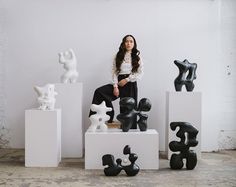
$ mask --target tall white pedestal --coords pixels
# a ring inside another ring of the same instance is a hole
[[[55,83],[55,90],[59,93],[56,97],[56,107],[61,108],[62,110],[62,157],[70,158],[77,157],[82,157],[83,155],[83,147],[82,120],[82,83],[65,84],[61,83],[57,83],[56,85]]]
[[[25,110],[25,167],[57,167],[61,159],[61,110],[57,109],[50,111],[44,111],[36,109]]]
[[[106,154],[110,154],[114,155],[115,159],[120,158],[123,160],[128,158],[128,156],[123,154],[123,150],[126,145],[129,145],[131,148],[131,152],[137,154],[138,158],[136,162],[140,169],[159,169],[159,136],[156,130],[150,129],[144,132],[140,132],[139,130],[131,130],[128,132],[124,132],[120,129],[108,129],[108,132],[85,132],[85,169],[103,169],[106,167],[102,165],[102,156]]]
[[[199,92],[166,92],[167,110],[166,114],[167,114],[166,118],[167,120],[166,129],[167,134],[166,135],[166,149],[168,153],[168,158],[169,160],[173,152],[169,150],[169,143],[172,141],[178,141],[181,139],[177,137],[176,136],[176,132],[180,129],[178,128],[174,131],[173,132],[170,128],[170,123],[173,122],[188,122],[196,128],[199,132],[197,136],[198,144],[196,147],[191,147],[190,149],[195,151],[197,154],[197,156],[200,160],[201,156],[201,130],[202,108],[201,110],[202,102],[202,94]]]

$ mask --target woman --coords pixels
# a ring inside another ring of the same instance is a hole
[[[99,104],[105,101],[107,107],[111,107],[113,111],[107,113],[110,117],[109,123],[113,122],[114,115],[114,111],[112,101],[116,100],[117,98],[130,97],[134,98],[137,105],[137,80],[141,78],[143,73],[143,65],[141,61],[139,56],[140,52],[137,48],[136,39],[131,35],[126,35],[123,39],[115,58],[113,63],[112,74],[112,84],[108,84],[98,88],[95,90],[93,99],[92,104]],[[136,128],[136,124],[135,122],[131,128]],[[124,112],[124,109],[120,108],[120,113]],[[95,112],[90,111],[89,116],[95,113]]]

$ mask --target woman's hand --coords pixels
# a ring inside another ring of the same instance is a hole
[[[117,98],[119,95],[119,91],[118,87],[114,87],[113,92],[113,93]]]
[[[119,81],[118,84],[118,85],[122,87],[126,85],[128,81],[126,80],[128,79],[123,79]]]

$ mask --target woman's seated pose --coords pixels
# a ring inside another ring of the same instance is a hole
[[[114,116],[114,111],[113,107],[112,102],[118,98],[131,97],[135,99],[137,106],[137,95],[138,91],[137,86],[137,80],[141,78],[143,73],[143,65],[141,60],[139,56],[140,52],[137,48],[136,39],[131,35],[126,35],[123,39],[115,58],[113,63],[112,72],[112,84],[108,84],[100,87],[95,90],[92,102],[92,104],[99,104],[105,101],[107,107],[111,107],[113,111],[107,113],[110,117],[108,123],[112,123]],[[135,122],[131,128],[136,128],[136,124]],[[89,116],[95,113],[90,110]],[[121,113],[125,112],[124,109],[120,108]]]

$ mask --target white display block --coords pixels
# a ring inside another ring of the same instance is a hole
[[[83,145],[82,122],[82,87],[83,87],[82,83],[71,83],[65,84],[61,83],[57,83],[56,85],[55,83],[55,91],[59,93],[56,97],[56,107],[61,108],[62,110],[62,157],[67,158],[83,157]]]
[[[35,109],[25,110],[25,167],[57,167],[61,159],[61,110],[57,109],[49,111],[47,109],[46,111]]]
[[[116,160],[117,158],[121,158],[122,160],[127,159],[128,161],[128,155],[123,155],[123,150],[126,145],[129,145],[131,148],[131,153],[136,153],[138,157],[137,161],[135,163],[142,169],[159,169],[159,136],[157,131],[153,129],[149,129],[146,131],[142,132],[136,129],[132,129],[128,132],[124,132],[120,129],[108,129],[108,132],[91,132],[87,131],[85,134],[85,169],[103,169],[106,167],[102,165],[102,156],[106,154],[112,154]]]
[[[166,134],[166,148],[169,160],[173,152],[169,149],[169,143],[172,141],[178,141],[181,139],[177,137],[176,136],[176,132],[180,129],[178,128],[174,131],[173,132],[170,128],[170,123],[173,122],[188,122],[196,128],[199,132],[197,136],[198,144],[196,147],[191,147],[190,149],[195,151],[199,160],[201,157],[201,129],[202,109],[202,94],[199,92],[166,92],[167,110],[166,114],[167,114]]]

